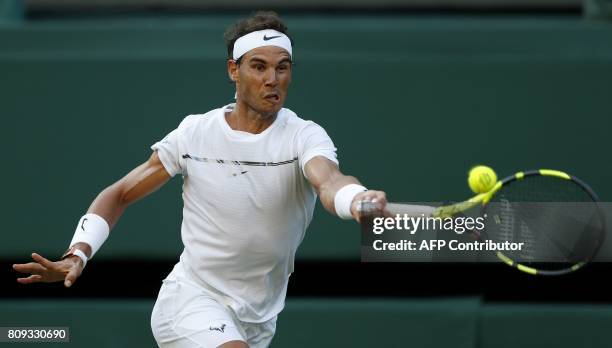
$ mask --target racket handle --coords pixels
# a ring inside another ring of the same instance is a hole
[[[431,217],[437,208],[425,205],[404,204],[398,203],[387,203],[386,209],[392,217],[398,214],[403,215],[410,217],[420,217],[424,216],[427,217]]]

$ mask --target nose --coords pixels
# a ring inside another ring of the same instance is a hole
[[[267,70],[265,75],[264,78],[265,85],[273,87],[277,85],[278,83],[278,74],[276,70],[277,69],[271,68]]]

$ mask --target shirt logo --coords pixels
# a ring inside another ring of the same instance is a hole
[[[247,161],[231,160],[200,157],[188,154],[183,154],[181,157],[184,159],[189,159],[198,162],[224,164],[240,166],[251,166],[268,167],[272,167],[290,164],[295,162],[299,159],[296,157],[292,158],[294,159],[277,162],[269,162]]]
[[[268,37],[266,33],[263,38],[264,41],[269,41],[269,40],[281,37],[280,35],[276,36],[272,36]]]
[[[211,331],[218,331],[222,333],[224,333],[224,330],[226,326],[226,324],[223,324],[219,327],[214,327],[212,326],[208,329]]]

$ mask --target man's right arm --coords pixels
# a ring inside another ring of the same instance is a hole
[[[88,209],[88,213],[95,214],[103,218],[112,229],[128,206],[155,191],[168,182],[171,177],[164,167],[159,158],[157,152],[153,152],[150,158],[144,163],[134,169],[121,179],[105,189],[97,196]],[[79,257],[74,255],[62,260],[53,262],[33,252],[32,257],[35,262],[14,265],[15,270],[22,273],[31,273],[29,277],[17,279],[21,283],[26,284],[38,282],[52,282],[66,280],[66,285],[70,286],[81,273],[83,266]],[[73,246],[84,252],[89,259],[92,253],[90,245],[83,243],[77,243]]]
[[[135,168],[121,179],[105,189],[97,196],[90,206],[87,212],[98,215],[104,219],[108,224],[111,230],[129,205],[156,191],[167,182],[171,177],[166,171],[159,158],[157,152],[153,152],[149,159],[144,163]],[[88,258],[91,257],[91,249],[86,243],[80,243],[76,246],[86,254]]]
[[[165,169],[158,156],[157,152],[153,152],[150,158],[144,163],[134,169],[124,177],[112,185],[103,190],[92,203],[87,212],[99,215],[106,220],[111,230],[129,205],[156,191],[167,182],[171,177]]]

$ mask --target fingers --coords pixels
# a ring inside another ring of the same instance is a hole
[[[22,278],[18,278],[17,281],[18,283],[23,284],[29,284],[36,283],[42,281],[42,276],[35,274],[33,275],[28,276],[30,277]]]
[[[23,273],[39,274],[44,272],[48,269],[38,263],[34,262],[29,262],[31,263],[23,264],[15,264],[13,265],[13,269],[18,272]]]
[[[379,203],[382,207],[383,209],[387,204],[387,200],[386,193],[381,191],[376,191],[373,198],[372,197],[372,201]]]
[[[369,190],[371,191],[366,191],[361,194],[356,196],[359,200],[365,201],[369,201],[374,203],[378,203],[384,207],[387,203],[386,193],[382,191],[381,191]]]
[[[64,282],[64,286],[68,288],[72,286],[76,280],[80,275],[82,271],[82,267],[80,266],[76,266],[71,268],[71,269],[66,276]]]
[[[43,266],[48,269],[53,269],[55,268],[53,262],[52,262],[49,260],[36,253],[32,253],[32,259]]]
[[[385,208],[387,204],[387,200],[385,192],[381,191],[373,191],[367,191],[356,195],[353,201],[352,211],[353,215],[358,222],[361,222],[361,218],[365,215],[372,216],[378,216],[385,215]]]
[[[40,282],[44,278],[39,274],[46,271],[47,269],[41,265],[35,262],[31,262],[26,264],[14,264],[13,267],[14,270],[21,273],[28,273],[32,274],[28,277],[17,278],[17,282],[21,284],[30,284]]]
[[[13,269],[18,272],[23,273],[31,273],[29,277],[18,278],[17,281],[22,284],[28,284],[40,282],[44,282],[48,283],[62,281],[66,287],[72,286],[76,280],[82,273],[83,265],[82,261],[77,256],[78,261],[67,259],[56,262],[52,262],[36,253],[32,253],[32,257],[35,262],[32,262],[24,264],[14,264]]]

